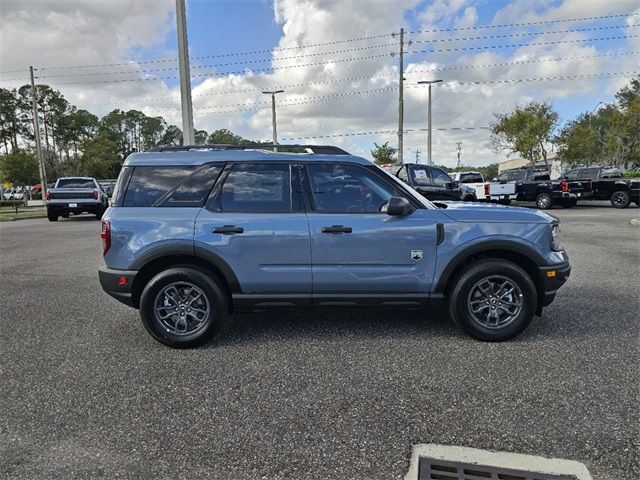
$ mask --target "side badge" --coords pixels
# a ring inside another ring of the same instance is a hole
[[[418,261],[422,259],[423,255],[423,251],[421,250],[411,250],[411,257],[414,261]]]

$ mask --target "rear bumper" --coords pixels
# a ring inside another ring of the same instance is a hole
[[[102,207],[102,203],[98,200],[88,199],[73,199],[55,200],[56,199],[47,201],[46,205],[49,210],[59,211],[76,210],[97,210]]]
[[[132,287],[135,276],[139,272],[131,270],[116,270],[105,267],[100,267],[98,272],[101,286],[106,293],[121,302],[132,307],[137,308],[132,296]],[[121,284],[121,278],[127,278],[127,284]]]
[[[543,295],[540,304],[540,308],[550,305],[554,300],[558,289],[566,282],[570,275],[571,271],[571,267],[568,261],[563,263],[551,266],[543,266],[539,267],[543,281]]]

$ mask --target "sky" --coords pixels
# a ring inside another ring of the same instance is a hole
[[[271,139],[271,100],[262,90],[284,89],[277,97],[278,135],[281,143],[334,144],[368,158],[375,143],[397,146],[400,28],[405,28],[404,160],[426,162],[427,138],[427,88],[416,83],[421,80],[444,80],[432,89],[433,163],[455,166],[458,141],[462,143],[462,164],[480,166],[506,159],[506,154],[492,152],[487,146],[489,125],[496,113],[505,113],[532,100],[552,102],[563,123],[606,102],[614,101],[615,92],[640,72],[640,6],[637,0],[431,0],[255,0],[187,0],[187,24],[191,66],[195,128],[210,131],[224,127],[251,140]],[[181,124],[174,0],[0,0],[0,15],[7,20],[0,25],[0,88],[16,88],[28,81],[28,65],[36,67],[37,83],[46,83],[60,90],[71,103],[101,116],[115,108],[143,110],[148,115],[161,115],[170,123]]]

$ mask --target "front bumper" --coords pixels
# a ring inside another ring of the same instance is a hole
[[[132,289],[134,278],[138,272],[131,270],[116,270],[105,267],[99,267],[99,281],[104,291],[111,296],[121,302],[129,306],[137,308],[132,295]],[[127,278],[127,284],[121,284],[119,280],[122,278]]]
[[[570,275],[571,271],[571,267],[568,261],[563,263],[551,266],[541,266],[539,267],[543,281],[543,293],[540,304],[540,309],[547,306],[552,303],[559,288],[566,282]]]

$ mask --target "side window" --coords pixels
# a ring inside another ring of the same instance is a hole
[[[505,182],[509,181],[510,173],[511,172],[503,172],[498,175],[495,180],[498,182]]]
[[[565,173],[565,177],[569,180],[577,180],[578,176],[578,170],[570,170]]]
[[[587,168],[582,170],[581,170],[578,176],[578,179],[585,179],[596,180],[599,168]]]
[[[549,181],[550,179],[550,175],[545,173],[539,173],[534,176],[534,181]]]
[[[122,206],[129,207],[149,207],[154,205],[162,196],[166,194],[197,168],[189,165],[184,167],[135,167],[131,176]]]
[[[382,211],[383,207],[395,193],[395,189],[364,167],[352,165],[326,164],[307,164],[315,210],[319,212],[350,213],[378,213]]]
[[[291,193],[290,166],[286,164],[266,164],[238,163],[233,166],[222,187],[220,198],[220,207],[223,212],[268,213],[287,213],[291,211]]]
[[[437,168],[431,168],[431,172],[433,179],[433,183],[439,186],[444,186],[448,183],[451,183],[452,181],[448,174],[441,170]]]
[[[526,172],[522,171],[515,170],[509,173],[509,181],[520,181],[524,179],[525,173]]]
[[[407,168],[404,166],[400,168],[401,169],[397,172],[397,176],[398,178],[406,183],[408,182]]]
[[[419,186],[425,186],[432,185],[433,183],[431,176],[429,172],[426,167],[422,166],[413,166],[409,171],[413,181],[413,184]]]
[[[172,189],[155,202],[154,206],[158,205],[165,207],[173,206],[192,207],[199,207],[203,205],[215,181],[218,178],[222,165],[210,164],[199,168],[193,172],[179,183]]]
[[[483,183],[482,176],[478,173],[468,173],[466,174],[461,174],[460,177],[460,183],[468,184],[469,183]]]

